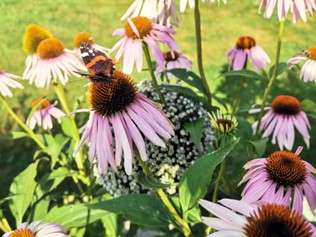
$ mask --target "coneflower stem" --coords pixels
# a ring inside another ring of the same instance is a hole
[[[63,85],[58,81],[56,82],[58,83],[54,83],[54,86],[55,92],[61,104],[63,109],[66,114],[70,114],[71,112],[70,108],[65,92]],[[79,171],[79,176],[81,181],[87,185],[91,184],[90,183],[89,179],[87,177],[85,172],[83,154],[81,148],[75,157],[75,161]],[[79,142],[80,138],[77,126],[73,116],[68,116],[69,119],[73,128],[73,132],[74,138],[76,142],[76,146]]]
[[[221,164],[220,167],[220,168],[217,178],[215,182],[215,185],[213,193],[212,202],[216,203],[217,202],[217,198],[220,182],[223,176],[224,176],[226,161],[226,159],[224,159]]]
[[[212,105],[212,98],[210,89],[208,84],[206,78],[204,71],[203,65],[202,50],[202,44],[201,27],[200,12],[199,5],[199,1],[201,0],[195,0],[194,16],[195,22],[195,31],[196,43],[197,57],[198,67],[200,75],[204,89],[204,92],[206,96],[207,101],[209,105]]]
[[[151,63],[151,59],[148,47],[146,43],[143,43],[144,54],[145,54],[146,59],[148,67],[152,80],[154,87],[159,97],[161,103],[164,104],[165,104],[165,100],[163,94],[162,94],[158,85],[156,77]]]
[[[281,21],[279,25],[279,30],[277,44],[276,56],[274,68],[272,75],[266,88],[264,93],[263,97],[259,114],[257,127],[255,133],[255,138],[257,138],[260,130],[261,122],[263,116],[264,110],[267,100],[269,94],[272,87],[272,85],[275,80],[277,76],[280,58],[281,49],[282,41],[282,37],[284,29],[285,20],[283,21]]]
[[[18,117],[7,103],[3,97],[4,96],[0,95],[0,99],[2,103],[8,112],[13,118],[24,130],[29,136],[29,137],[33,139],[41,149],[45,149],[45,145],[44,144],[30,128],[26,126],[26,124]]]
[[[238,105],[239,107],[240,101],[241,91],[242,91],[245,79],[246,78],[242,77],[240,78],[240,82],[238,90],[236,96],[234,100],[234,104],[232,110],[232,115],[235,115],[237,111]]]
[[[158,195],[162,201],[166,206],[175,219],[184,235],[184,236],[189,237],[193,237],[190,228],[188,224],[185,220],[181,218],[165,193],[162,189],[157,189],[156,191]],[[147,165],[144,161],[142,161],[138,154],[136,157],[142,169],[146,176],[150,177],[151,179],[155,180],[155,178],[151,171],[149,169]]]

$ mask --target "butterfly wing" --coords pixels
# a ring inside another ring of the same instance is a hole
[[[92,75],[99,76],[104,76],[107,78],[111,78],[113,74],[114,68],[114,64],[111,59],[109,59],[105,53],[92,47],[91,44],[85,43],[81,43],[80,48],[82,58],[87,68]]]

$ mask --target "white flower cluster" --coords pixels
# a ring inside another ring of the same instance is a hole
[[[166,105],[162,109],[174,125],[175,136],[166,142],[166,148],[162,148],[155,146],[149,142],[145,143],[149,159],[147,164],[152,173],[156,176],[157,180],[162,183],[168,183],[179,182],[182,175],[188,166],[194,162],[200,155],[192,140],[188,131],[184,128],[184,124],[194,121],[200,118],[205,118],[201,139],[201,147],[202,153],[205,153],[208,147],[211,146],[214,139],[208,116],[206,110],[198,103],[177,92],[162,88],[161,91],[165,98]],[[131,175],[127,176],[121,167],[117,173],[110,169],[107,175],[98,177],[98,181],[114,196],[118,196],[133,193],[139,193],[148,192],[148,190],[137,182],[137,176],[141,168],[136,166]],[[145,82],[140,86],[139,91],[154,101],[160,101],[150,82]],[[174,194],[176,190],[173,186],[167,189],[168,194]]]

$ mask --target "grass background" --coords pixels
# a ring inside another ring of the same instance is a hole
[[[120,18],[132,2],[131,0],[56,0],[52,1],[14,0],[0,0],[0,68],[14,74],[21,75],[24,71],[26,55],[22,48],[23,33],[28,24],[35,23],[45,28],[62,41],[68,49],[73,49],[73,36],[82,31],[88,31],[94,36],[96,43],[110,48],[120,39],[112,36],[112,32],[116,29],[124,26],[125,22],[121,22]],[[275,57],[276,41],[278,30],[278,21],[275,13],[269,20],[258,14],[258,6],[255,0],[245,0],[239,1],[229,0],[227,5],[217,5],[201,4],[204,68],[209,84],[213,93],[221,84],[224,79],[217,79],[223,66],[228,61],[224,55],[227,49],[234,45],[238,37],[248,35],[254,37],[259,45],[265,49],[273,62]],[[18,126],[9,116],[0,104],[0,134],[4,136],[0,140],[0,187],[0,198],[6,193],[11,179],[25,167],[32,159],[31,155],[34,149],[34,143],[28,139],[21,139],[15,140],[5,139],[5,135],[14,130],[21,130]],[[315,33],[316,17],[308,17],[307,24],[300,21],[296,24],[292,24],[292,15],[290,14],[285,26],[281,57],[281,61],[286,61],[290,56],[307,47],[316,45]],[[31,102],[36,98],[46,96],[51,99],[55,98],[50,88],[38,89],[22,80],[25,90],[14,90],[14,98],[7,98],[7,101],[24,121],[30,109]],[[188,8],[185,13],[180,14],[180,25],[175,36],[176,40],[183,52],[193,61],[194,69],[197,73],[195,49],[194,20],[193,11]],[[82,86],[87,83],[85,79],[72,78],[66,87],[68,97],[84,95],[87,89]],[[302,99],[306,96],[315,93],[315,85],[311,83],[307,85],[312,88],[306,93],[301,89],[297,90],[290,81],[281,82],[279,79],[275,84],[280,84],[282,88],[294,93]],[[139,80],[150,78],[146,71],[139,74],[134,72],[133,77]],[[232,81],[225,82],[227,94],[236,83]],[[255,94],[261,96],[263,88],[252,87]],[[295,83],[303,84],[295,78]],[[315,101],[315,94],[311,99]],[[120,64],[116,67],[120,70]]]

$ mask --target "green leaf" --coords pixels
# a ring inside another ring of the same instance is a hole
[[[36,187],[35,176],[36,178],[38,161],[32,163],[14,179],[10,187],[10,191],[11,195],[15,195],[10,199],[9,206],[14,217],[15,217],[16,223],[17,226],[21,224],[25,213],[32,201],[34,192]]]
[[[255,72],[250,70],[245,69],[234,71],[232,71],[234,70],[226,72],[219,76],[222,77],[243,77],[252,79],[263,80],[264,78],[262,76]]]
[[[279,62],[277,74],[276,76],[278,76],[282,74],[284,72],[289,69],[289,65],[287,63],[283,62],[281,62],[280,64]],[[270,69],[268,74],[271,79],[274,69],[275,65],[273,65]]]
[[[11,138],[13,139],[17,139],[25,137],[27,137],[30,135],[24,132],[12,132],[10,135]]]
[[[303,110],[309,113],[316,114],[316,103],[313,101],[309,99],[304,99],[301,103]]]
[[[91,223],[104,217],[109,214],[107,211],[98,209],[91,209],[85,205],[83,204],[73,204],[75,205],[70,205],[66,206],[58,207],[57,206],[51,209],[49,213],[45,216],[45,220],[51,222],[57,223],[65,227],[65,229],[75,228],[85,226]]]
[[[205,94],[204,87],[201,79],[198,75],[191,71],[187,71],[186,69],[174,69],[166,71],[169,72],[181,80],[185,82],[191,86],[198,89],[201,93]]]
[[[45,195],[48,194],[54,189],[67,177],[71,176],[68,169],[64,167],[61,167],[57,169],[52,171],[52,172],[43,177],[38,183],[38,185],[36,189],[36,195],[37,201]]]
[[[239,141],[239,138],[237,140],[229,143],[222,148],[218,150],[211,153],[207,154],[195,161],[195,163],[188,168],[185,172],[181,179],[179,189],[179,195],[182,212],[184,217],[187,218],[188,214],[188,211],[196,206],[199,199],[203,198],[207,191],[207,187],[211,182],[213,173],[216,166],[222,162]]]
[[[173,223],[173,218],[166,206],[157,197],[148,195],[140,194],[131,194],[129,195],[123,196],[113,199],[106,201],[101,201],[101,202],[89,205],[90,208],[95,209],[99,209],[121,214],[128,219],[133,223],[144,226],[157,227],[167,226],[171,223]]]
[[[160,87],[166,88],[170,90],[175,91],[182,94],[195,101],[199,103],[201,102],[206,110],[210,112],[216,110],[216,108],[209,105],[204,97],[198,95],[191,89],[190,88],[177,85],[171,84],[161,84]]]
[[[263,138],[257,141],[247,141],[251,144],[252,144],[255,149],[256,153],[256,157],[262,157],[262,156],[264,153],[266,149],[267,145],[268,138]]]
[[[43,220],[45,217],[48,211],[50,203],[50,200],[48,199],[44,199],[36,203],[34,210],[34,213],[32,219],[35,220]]]
[[[202,152],[201,147],[201,139],[203,127],[205,122],[205,118],[199,118],[195,120],[184,124],[184,128],[190,133],[191,138],[195,145],[195,146],[199,152]]]
[[[101,220],[105,229],[106,233],[106,237],[117,237],[118,235],[118,231],[117,214],[112,213],[108,213],[106,217]]]
[[[66,136],[67,135],[69,137],[74,137],[75,135],[72,124],[71,125],[71,121],[69,117],[62,117],[61,120],[61,126],[62,130]]]
[[[138,177],[138,182],[148,188],[156,189],[160,189],[167,188],[171,186],[171,184],[164,184],[152,179],[151,177],[147,176],[142,172]]]

